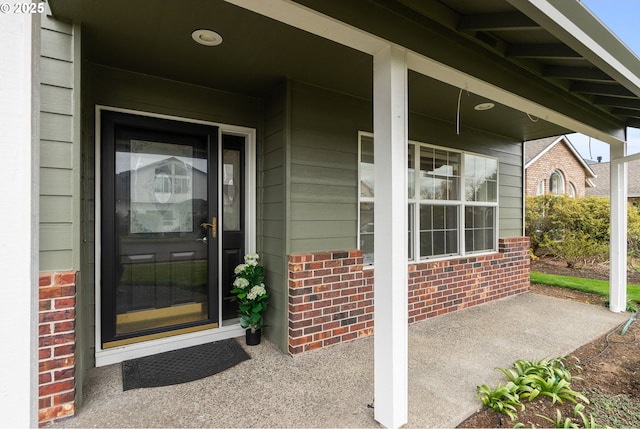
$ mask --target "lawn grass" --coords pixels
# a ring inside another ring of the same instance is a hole
[[[607,297],[609,296],[609,281],[603,280],[589,279],[567,276],[547,274],[535,272],[530,272],[530,278],[532,283],[540,284],[559,287],[597,294]],[[640,285],[636,284],[627,284],[627,298],[636,302],[640,302]]]

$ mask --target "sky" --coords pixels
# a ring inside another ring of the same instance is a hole
[[[615,35],[640,57],[640,31],[638,31],[638,18],[640,14],[640,0],[580,0],[589,9],[608,27],[612,30]],[[604,161],[609,161],[609,145],[581,134],[574,133],[568,135],[569,140],[584,158],[596,160],[598,156],[602,156]],[[629,128],[627,137],[628,141],[627,154],[640,153],[640,129]]]

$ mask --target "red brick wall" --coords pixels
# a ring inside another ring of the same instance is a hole
[[[373,269],[363,270],[361,251],[344,251],[289,255],[289,353],[293,355],[373,334]],[[525,237],[499,239],[499,253],[480,256],[470,256],[442,261],[408,264],[408,323],[414,323],[432,317],[528,291],[530,287],[529,276],[529,239]]]
[[[525,175],[526,187],[526,195],[531,196],[536,196],[538,184],[541,180],[545,180],[545,192],[549,193],[549,177],[554,170],[558,170],[562,172],[565,182],[565,193],[568,193],[569,187],[569,183],[573,183],[576,189],[576,196],[581,197],[585,196],[585,182],[586,174],[584,168],[565,144],[559,142],[526,169]]]
[[[41,273],[39,277],[39,421],[41,427],[48,424],[74,415],[75,411],[75,316],[76,294],[76,272],[61,272],[56,273]]]

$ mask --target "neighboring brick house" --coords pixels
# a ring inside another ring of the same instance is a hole
[[[529,197],[549,193],[564,194],[574,197],[581,197],[586,195],[585,190],[594,186],[595,172],[578,153],[565,135],[527,141],[525,145],[525,192]]]
[[[590,163],[590,167],[598,176],[593,180],[594,186],[586,190],[586,196],[593,196],[610,197],[610,162]],[[640,160],[629,161],[627,165],[628,183],[628,202],[637,206],[640,202]]]

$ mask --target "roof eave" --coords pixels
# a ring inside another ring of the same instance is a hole
[[[596,17],[580,1],[552,0],[506,0],[512,5],[542,25],[557,38],[577,52],[630,91],[640,97],[640,59]]]

